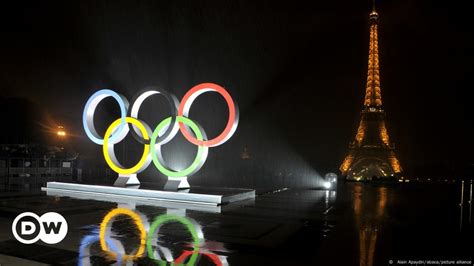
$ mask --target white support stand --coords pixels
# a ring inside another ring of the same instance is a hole
[[[167,208],[167,212],[166,213],[168,214],[180,216],[186,217],[186,209],[182,208],[178,209],[174,208]]]
[[[136,208],[136,202],[125,203],[121,203],[117,202],[117,208],[123,208],[133,210],[137,209]]]
[[[190,186],[188,182],[187,177],[168,177],[168,179],[164,187],[164,190],[167,191],[176,191],[181,190],[190,189]]]
[[[46,187],[41,188],[42,191],[46,191],[48,195],[52,195],[66,196],[84,199],[90,199],[126,203],[138,202],[142,205],[167,205],[172,208],[200,210],[209,209],[209,206],[218,206],[224,204],[255,198],[255,190],[250,189],[232,188],[205,188],[195,187],[189,191],[184,190],[174,191],[168,191],[158,190],[151,188],[136,188],[132,186],[119,187],[117,186],[91,185],[57,182],[47,182]]]
[[[119,175],[115,182],[113,186],[117,187],[121,187],[134,186],[140,185],[140,183],[138,179],[136,174],[125,175],[119,174]]]

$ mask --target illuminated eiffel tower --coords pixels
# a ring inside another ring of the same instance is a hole
[[[395,149],[394,145],[390,142],[385,123],[385,113],[382,107],[379,64],[378,45],[378,32],[377,32],[379,16],[375,9],[375,1],[369,17],[370,23],[370,39],[368,61],[368,70],[364,106],[361,112],[361,117],[355,140],[349,146],[349,151],[340,167],[341,173],[349,180],[363,181],[375,179],[393,179],[401,175],[402,169],[394,151]]]

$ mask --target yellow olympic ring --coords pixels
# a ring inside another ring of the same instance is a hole
[[[122,208],[117,208],[108,213],[104,218],[100,226],[100,245],[103,250],[109,253],[111,253],[114,258],[118,255],[110,251],[108,247],[105,239],[106,231],[108,224],[112,218],[118,215],[126,215],[132,218],[133,222],[137,227],[140,233],[140,245],[135,255],[124,255],[123,258],[124,261],[131,260],[138,258],[142,256],[145,250],[146,237],[147,235],[145,228],[139,215],[133,211],[128,209]]]
[[[120,174],[124,174],[124,175],[137,173],[144,164],[146,163],[150,148],[149,144],[145,144],[142,156],[139,162],[134,166],[130,168],[122,168],[116,165],[111,159],[109,155],[108,149],[109,143],[109,138],[112,134],[115,129],[121,124],[122,120],[123,119],[119,118],[110,125],[106,131],[103,142],[103,151],[104,157],[107,163],[111,169]],[[136,126],[142,134],[145,140],[149,140],[149,136],[147,131],[144,125],[138,120],[134,118],[130,117],[126,117],[125,121]]]

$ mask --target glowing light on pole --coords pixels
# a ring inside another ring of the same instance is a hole
[[[63,126],[58,126],[58,129],[56,133],[59,137],[65,137],[66,135],[66,131],[65,131]]]

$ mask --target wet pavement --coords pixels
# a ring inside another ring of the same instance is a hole
[[[321,250],[320,260],[325,265],[387,265],[394,264],[399,265],[409,261],[427,264],[429,260],[438,261],[451,260],[467,260],[472,262],[474,246],[472,224],[469,220],[469,211],[471,207],[467,202],[467,196],[464,200],[463,217],[460,216],[460,185],[454,184],[410,184],[382,185],[353,183],[346,184],[338,195],[335,209],[340,211],[335,228]]]
[[[198,210],[177,205],[150,206],[48,196],[41,192],[29,193],[0,192],[0,229],[0,263],[25,264],[98,265],[115,263],[147,265],[164,265],[168,263],[196,265],[389,265],[400,260],[472,259],[473,241],[472,225],[469,221],[469,205],[463,205],[463,224],[460,223],[459,185],[409,184],[382,185],[351,183],[340,183],[336,191],[292,189],[269,192],[257,191],[259,195],[253,200],[227,205],[215,210]],[[51,211],[61,213],[68,220],[69,233],[60,244],[50,245],[39,242],[29,245],[22,244],[15,240],[10,230],[13,219],[25,210],[40,214]]]

